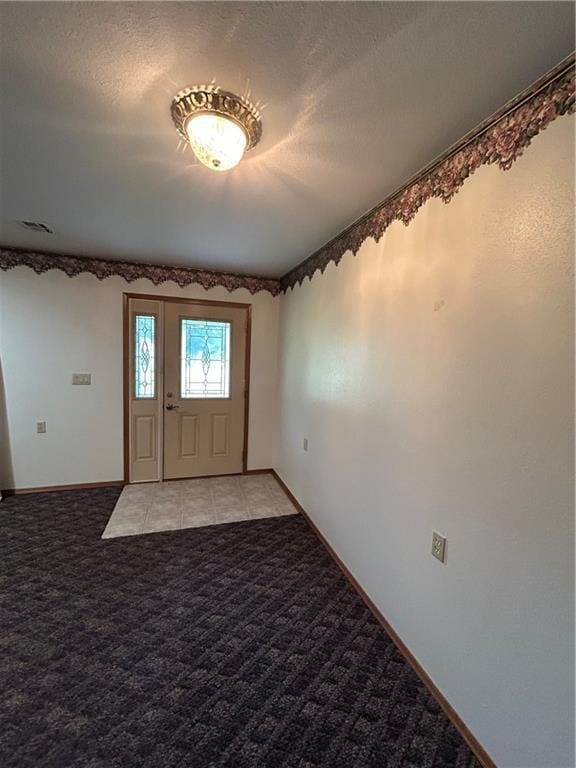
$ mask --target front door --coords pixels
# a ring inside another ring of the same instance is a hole
[[[164,380],[164,479],[235,473],[241,473],[243,466],[246,314],[245,310],[215,306],[167,303],[164,312],[164,351],[165,357]]]
[[[243,471],[246,398],[246,360],[248,305],[183,302],[151,297],[141,298],[127,297],[128,368],[127,373],[127,466],[129,482],[133,482],[239,473]]]

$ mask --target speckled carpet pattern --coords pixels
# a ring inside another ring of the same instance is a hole
[[[100,538],[121,490],[112,488],[11,497],[0,502],[1,641],[0,766],[11,768],[480,768],[470,751],[299,515],[104,540]]]

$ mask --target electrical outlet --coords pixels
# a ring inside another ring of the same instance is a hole
[[[72,373],[72,385],[91,385],[91,373]]]
[[[303,441],[303,450],[307,452],[308,450],[308,438],[304,438]]]
[[[45,434],[46,432],[46,422],[44,421],[38,421],[36,424],[36,432],[39,434]]]
[[[440,562],[445,563],[446,559],[446,545],[447,541],[445,537],[442,536],[436,532],[433,532],[432,547],[432,555],[440,561]]]

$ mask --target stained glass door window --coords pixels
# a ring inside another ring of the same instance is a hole
[[[135,314],[134,342],[135,398],[152,398],[156,397],[155,386],[156,382],[155,371],[156,367],[155,360],[155,315]]]
[[[230,344],[231,322],[181,318],[181,398],[230,398]]]

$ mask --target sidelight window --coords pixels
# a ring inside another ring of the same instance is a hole
[[[134,336],[135,398],[152,398],[156,397],[155,331],[155,315],[136,314]]]

